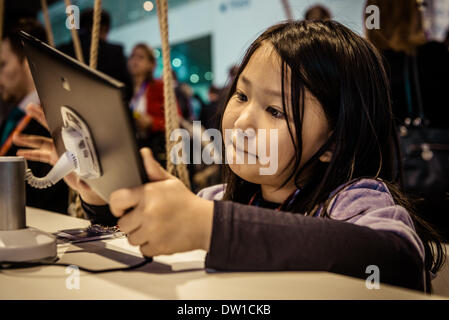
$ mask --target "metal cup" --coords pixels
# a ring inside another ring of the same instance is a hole
[[[0,230],[14,230],[26,228],[26,216],[25,212],[26,200],[25,175],[26,164],[24,157],[0,157]]]

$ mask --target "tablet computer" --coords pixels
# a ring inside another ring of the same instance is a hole
[[[63,126],[62,108],[69,109],[81,119],[87,126],[91,135],[97,159],[101,169],[101,177],[83,180],[108,203],[110,194],[117,189],[135,187],[147,182],[147,178],[142,159],[138,150],[132,114],[124,100],[124,84],[98,71],[94,70],[22,31],[21,35],[25,52],[39,97],[48,123],[51,135],[54,139],[57,151],[60,156],[66,151],[61,136],[61,130]]]

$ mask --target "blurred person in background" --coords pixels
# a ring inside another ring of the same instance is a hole
[[[205,103],[202,98],[198,95],[188,83],[179,83],[179,88],[182,94],[183,95],[188,99],[191,110],[191,119],[194,120],[199,120],[201,111],[204,107]]]
[[[192,87],[193,96],[192,97],[193,105],[197,107],[194,107],[194,119],[197,120],[201,120],[201,111],[205,109],[207,107],[207,103],[204,100],[200,95],[199,93],[194,91]]]
[[[19,33],[22,30],[46,43],[46,34],[44,29],[36,19],[26,18],[18,21],[16,25],[6,30],[1,46],[0,79],[0,85],[2,97],[2,108],[8,105],[8,110],[4,109],[4,116],[0,128],[0,143],[2,156],[16,156],[17,148],[12,142],[12,134],[20,129],[23,134],[44,136],[49,137],[48,131],[37,122],[25,115],[25,107],[30,103],[40,103],[28,63],[23,51]],[[67,213],[68,203],[68,189],[63,181],[50,188],[41,190],[26,186],[26,204],[30,206],[63,213]],[[52,167],[38,162],[28,161],[28,166],[36,176],[41,177],[46,175]],[[31,145],[24,145],[28,147],[36,147]]]
[[[126,87],[125,92],[125,97],[126,101],[130,101],[132,94],[132,82],[126,66],[126,57],[125,57],[122,45],[111,43],[107,41],[107,36],[109,32],[111,23],[110,15],[104,10],[101,10],[101,16],[98,52],[97,70],[98,70],[124,83]],[[82,11],[80,17],[80,24],[79,35],[84,62],[89,65],[91,40],[91,36],[93,21],[93,9],[90,8]],[[73,43],[71,42],[61,45],[58,49],[67,54],[75,58],[76,58]]]
[[[219,101],[220,95],[222,90],[214,85],[211,85],[208,92],[209,98],[209,103],[204,106],[201,111],[200,119],[202,124],[206,129],[212,128],[219,129],[218,123]]]
[[[231,66],[228,70],[228,82],[232,82],[235,77],[237,76],[239,67],[238,65],[235,65]]]
[[[416,59],[419,77],[419,82],[424,110],[430,126],[440,128],[449,128],[449,108],[447,108],[447,90],[449,83],[449,56],[447,48],[441,43],[433,41],[427,42],[423,28],[420,9],[416,0],[391,1],[387,0],[368,0],[365,6],[374,5],[378,6],[380,11],[380,29],[366,29],[367,38],[382,52],[390,79],[393,103],[393,112],[398,124],[402,124],[409,116],[407,98],[405,92],[404,69],[407,62],[412,69],[412,60]],[[412,106],[417,104],[416,92],[412,92]]]
[[[0,123],[1,125],[15,105],[16,104],[11,101],[7,101],[3,99],[3,91],[4,89],[2,85],[0,83]]]
[[[191,104],[189,96],[186,94],[182,87],[181,83],[179,83],[177,75],[175,71],[172,71],[175,93],[178,104],[181,112],[184,119],[189,121],[193,120],[193,113]]]
[[[374,5],[378,6],[380,13],[380,29],[366,29],[367,38],[381,51],[384,58],[385,67],[390,81],[392,100],[392,110],[397,124],[402,125],[418,117],[418,105],[421,101],[428,128],[436,128],[445,129],[449,128],[449,109],[447,99],[447,91],[449,87],[449,52],[443,43],[426,40],[422,20],[420,2],[413,0],[392,1],[388,0],[368,0],[366,6]],[[417,210],[430,222],[434,224],[444,238],[449,242],[449,198],[431,195],[418,199],[415,204]],[[410,106],[414,112],[409,112]]]
[[[330,20],[332,17],[330,10],[325,7],[321,5],[314,5],[306,10],[306,12],[304,16],[305,20]]]
[[[151,148],[157,160],[162,164],[165,162],[165,126],[163,81],[159,79],[154,79],[154,71],[156,67],[156,60],[152,48],[143,43],[135,45],[128,60],[128,69],[132,77],[133,83],[133,94],[130,105],[136,124],[138,136],[139,147],[147,146]]]

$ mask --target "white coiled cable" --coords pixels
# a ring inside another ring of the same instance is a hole
[[[47,176],[40,178],[34,176],[31,170],[27,166],[25,176],[26,180],[31,186],[35,188],[42,189],[48,188],[55,184],[62,179],[67,175],[73,171],[78,168],[78,161],[75,155],[71,151],[66,151],[60,158],[47,175]]]

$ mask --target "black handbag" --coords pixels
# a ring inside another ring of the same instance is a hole
[[[404,76],[409,118],[407,118],[404,125],[400,127],[400,144],[402,156],[403,176],[403,186],[406,193],[417,198],[423,198],[427,200],[443,200],[448,198],[449,186],[449,129],[432,128],[428,123],[425,116],[421,95],[416,57],[408,58],[405,59]],[[414,109],[412,103],[412,98],[410,80],[411,76],[413,78],[416,94],[417,107],[418,116],[412,121]],[[409,59],[412,59],[412,74],[410,76]]]

